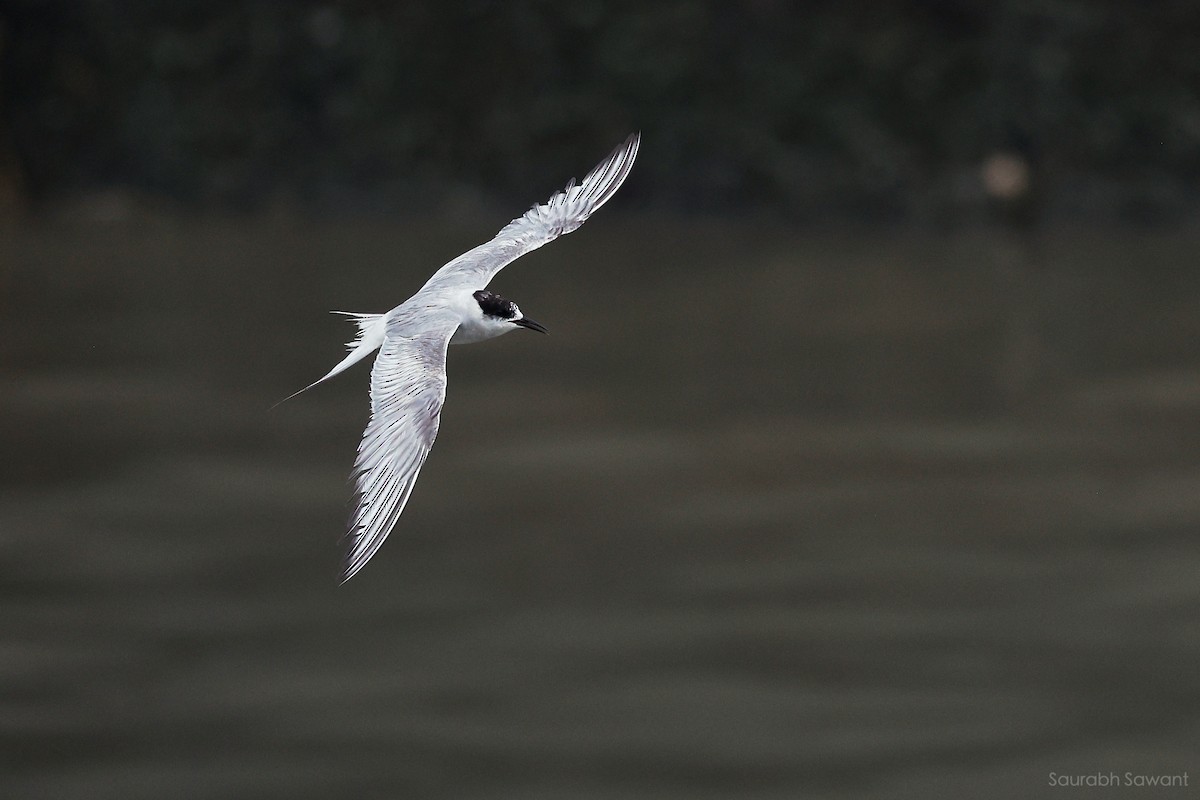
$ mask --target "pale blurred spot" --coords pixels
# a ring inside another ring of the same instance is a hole
[[[1030,172],[1028,161],[1013,152],[995,152],[986,158],[981,167],[981,178],[988,195],[1001,200],[1008,201],[1019,199],[1029,191],[1030,183]]]

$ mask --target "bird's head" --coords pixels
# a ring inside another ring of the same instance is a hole
[[[480,327],[491,336],[497,336],[520,327],[546,334],[548,330],[539,323],[523,314],[515,303],[487,290],[479,290],[472,294],[479,307],[481,315]]]

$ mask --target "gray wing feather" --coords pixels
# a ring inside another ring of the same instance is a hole
[[[346,537],[346,552],[342,575],[343,582],[354,576],[377,551],[396,523],[407,502],[420,471],[436,437],[446,390],[446,349],[457,322],[451,322],[417,335],[401,336],[389,332],[374,363],[371,376],[371,417],[360,444],[354,470],[357,501]]]
[[[615,194],[630,172],[638,152],[641,134],[635,133],[630,136],[578,184],[573,180],[561,191],[556,193],[544,204],[535,205],[527,212],[509,223],[492,240],[469,251],[439,269],[426,284],[422,292],[467,285],[473,288],[485,287],[498,271],[517,258],[577,228]]]

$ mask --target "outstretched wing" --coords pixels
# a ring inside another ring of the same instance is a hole
[[[442,267],[429,280],[421,291],[467,286],[473,289],[485,287],[499,270],[519,257],[577,228],[615,194],[630,172],[638,151],[641,134],[633,133],[577,185],[573,179],[565,189],[554,194],[545,204],[535,205],[522,216],[515,219],[502,229],[492,240],[469,251]]]
[[[377,551],[398,520],[436,436],[446,389],[446,350],[458,321],[448,318],[445,323],[413,336],[401,336],[389,332],[374,363],[371,375],[371,416],[358,449],[354,472],[357,502],[345,539],[347,546],[342,575],[342,583],[354,576]]]

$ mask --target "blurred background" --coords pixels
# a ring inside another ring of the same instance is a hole
[[[135,2],[7,0],[0,5],[0,787],[3,798],[1010,798],[1102,793],[1053,785],[1065,777],[1118,773],[1114,796],[1183,797],[1190,790],[1132,788],[1124,776],[1200,774],[1200,314],[1200,92],[1200,8],[1189,2],[699,2]],[[492,284],[552,331],[450,350],[450,390],[438,442],[397,530],[367,568],[345,587],[335,585],[353,456],[367,414],[365,366],[271,411],[270,405],[328,370],[353,330],[326,310],[384,311],[406,299],[435,269],[590,167],[634,129],[644,133],[640,159],[621,193],[580,231],[524,258]]]

